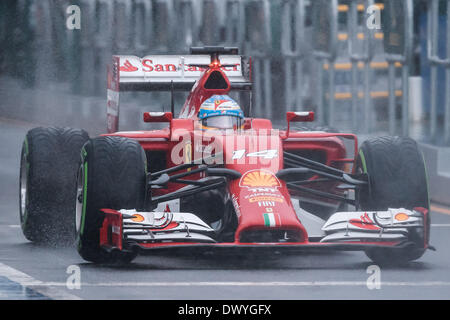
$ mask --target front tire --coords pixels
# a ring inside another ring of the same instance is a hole
[[[423,158],[417,144],[413,139],[406,137],[380,137],[367,140],[362,144],[358,154],[356,171],[360,173],[367,173],[369,177],[369,188],[362,188],[357,194],[358,205],[360,210],[381,211],[391,208],[403,208],[411,210],[415,207],[421,207],[429,209],[429,202],[426,170]],[[428,213],[425,233],[422,227],[411,231],[410,239],[415,245],[404,249],[388,248],[374,248],[366,250],[366,255],[373,261],[381,265],[394,265],[403,264],[420,258],[426,250],[423,243],[428,243],[428,239],[423,239],[424,234],[429,235],[430,223],[429,212]]]
[[[145,207],[147,190],[146,185],[146,155],[139,143],[135,140],[119,137],[106,136],[92,139],[86,143],[82,150],[82,161],[78,176],[76,221],[77,235],[77,249],[82,258],[90,262],[101,263],[129,262],[137,255],[133,252],[108,252],[100,247],[99,241],[100,231],[104,218],[100,209],[107,208],[118,210],[123,209],[134,209],[141,210]]]

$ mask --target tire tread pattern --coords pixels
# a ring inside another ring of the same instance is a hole
[[[75,208],[75,199],[76,193],[75,189],[77,172],[80,160],[80,151],[83,145],[89,138],[87,132],[81,129],[50,127],[38,127],[30,130],[26,136],[28,147],[28,163],[30,167],[28,177],[28,198],[26,223],[22,224],[23,232],[27,239],[52,245],[64,245],[73,243],[74,237],[73,215]]]
[[[362,189],[358,195],[360,210],[386,210],[390,208],[399,208],[412,209],[416,207],[423,207],[429,209],[428,186],[424,160],[416,142],[409,137],[388,136],[369,139],[362,143],[360,151],[364,155],[367,172],[369,176],[369,188]],[[416,246],[403,249],[377,248],[366,250],[366,255],[373,261],[380,265],[400,265],[420,258],[424,253],[426,249],[420,246],[424,242],[422,229],[411,231],[410,240],[414,242]],[[362,160],[360,154],[357,161],[357,168],[362,168]],[[429,235],[430,219],[428,214],[427,227]]]
[[[87,192],[85,220],[83,234],[79,234],[77,240],[79,253],[85,260],[98,263],[119,261],[126,262],[132,259],[134,255],[124,255],[108,253],[99,246],[99,236],[104,217],[99,210],[103,208],[108,208],[117,210],[124,209],[135,209],[140,210],[144,208],[147,190],[146,185],[146,157],[144,151],[137,140],[114,136],[105,136],[91,139],[84,147],[86,155],[83,161],[88,161],[88,171]]]

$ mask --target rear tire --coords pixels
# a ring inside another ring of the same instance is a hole
[[[19,205],[20,211],[20,220],[23,233],[28,240],[49,245],[72,245],[75,239],[74,226],[75,198],[76,194],[74,190],[79,163],[81,147],[89,138],[88,133],[80,129],[48,127],[48,128],[39,127],[30,130],[25,137],[21,152]]]
[[[360,190],[357,196],[358,203],[361,210],[386,210],[390,208],[399,208],[412,209],[417,206],[429,209],[429,202],[426,170],[423,158],[417,144],[413,139],[405,137],[378,137],[366,141],[362,144],[358,155],[356,168],[357,172],[369,173],[369,186]],[[403,264],[420,258],[426,250],[423,244],[429,240],[423,238],[424,230],[420,228],[412,231],[410,238],[416,245],[402,249],[388,248],[374,248],[366,250],[366,255],[373,261],[381,265],[390,265]],[[426,234],[429,235],[430,223],[430,217],[428,213]]]
[[[82,149],[82,162],[79,172],[77,191],[78,195],[77,200],[76,226],[77,230],[77,249],[82,258],[88,261],[98,263],[127,263],[135,258],[136,252],[113,251],[108,252],[99,246],[100,229],[103,223],[104,217],[100,209],[107,208],[118,210],[123,209],[135,209],[140,210],[144,209],[146,201],[146,156],[144,150],[136,140],[119,137],[106,137],[99,137],[89,140]]]

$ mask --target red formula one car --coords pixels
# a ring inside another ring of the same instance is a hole
[[[271,119],[251,118],[251,107],[247,106],[244,113],[234,99],[230,98],[231,91],[251,94],[250,59],[239,55],[237,48],[203,47],[191,49],[191,54],[181,56],[157,55],[140,58],[133,56],[114,56],[108,71],[108,133],[92,139],[83,130],[64,128],[36,128],[29,131],[23,144],[20,177],[20,215],[23,232],[30,241],[64,244],[76,240],[77,250],[85,260],[95,262],[129,262],[139,253],[151,253],[157,250],[249,250],[303,251],[310,249],[363,250],[376,263],[402,263],[420,258],[429,247],[430,216],[426,174],[422,156],[415,142],[409,138],[385,137],[366,140],[359,149],[356,135],[291,128],[294,122],[313,121],[313,112],[287,112],[287,129],[273,129]],[[179,115],[175,119],[173,104],[171,112],[144,112],[144,122],[168,123],[163,129],[146,131],[118,132],[119,93],[125,91],[150,91],[154,90],[173,92],[179,90],[191,91]]]

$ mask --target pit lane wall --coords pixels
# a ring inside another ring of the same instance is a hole
[[[450,184],[450,148],[440,147],[434,146],[429,144],[421,143],[420,146],[424,156],[425,162],[427,166],[427,170],[429,181],[429,190],[432,201],[448,205],[450,205],[450,192],[449,188]]]
[[[27,87],[18,79],[6,76],[0,76],[0,117],[4,118],[30,122],[39,126],[67,126],[85,129],[92,137],[106,132],[106,90],[104,97],[96,96],[85,96],[72,94],[65,84],[55,84],[50,87]],[[142,122],[142,115],[144,111],[153,111],[148,105],[144,104],[136,97],[130,97],[130,99],[123,99],[122,105],[125,111],[121,116],[119,125],[121,130],[144,130],[149,128],[149,124]],[[159,106],[153,109],[160,108]]]

